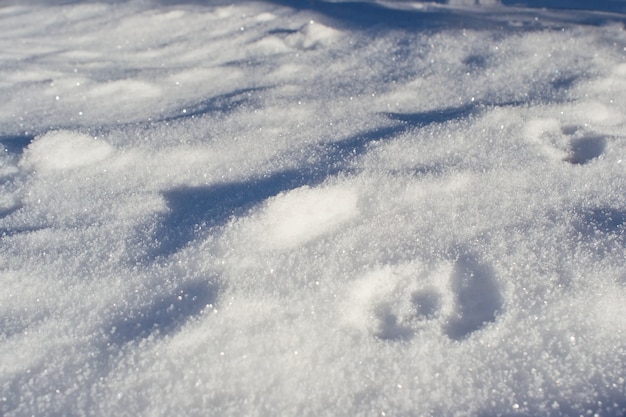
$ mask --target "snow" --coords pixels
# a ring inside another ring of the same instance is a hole
[[[26,169],[30,169],[44,173],[57,170],[67,170],[83,166],[93,165],[105,159],[113,152],[113,148],[105,142],[99,142],[87,135],[69,131],[53,131],[45,134],[33,141],[26,149],[20,162],[22,167]]]
[[[0,0],[0,347],[0,415],[165,416],[177,415],[432,416],[623,416],[626,411],[626,114],[626,9],[623,2],[503,1],[211,1],[187,0],[74,1]]]
[[[257,227],[252,226],[253,230],[248,232],[252,239],[259,236],[262,240],[262,247],[291,248],[299,246],[311,240],[330,232],[346,221],[358,215],[357,203],[358,195],[349,187],[327,187],[323,189],[312,190],[306,186],[275,198],[271,201],[262,214]]]

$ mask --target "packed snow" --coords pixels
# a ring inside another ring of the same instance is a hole
[[[11,416],[619,416],[626,414],[626,5],[617,0],[591,2],[541,1],[215,1],[211,0],[47,1],[0,0],[0,369],[0,415]]]

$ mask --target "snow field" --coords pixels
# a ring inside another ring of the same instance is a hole
[[[221,4],[132,2],[114,4],[92,3],[51,6],[7,5],[0,6],[0,92],[0,141],[6,150],[0,156],[0,325],[0,413],[4,415],[277,415],[585,415],[622,416],[625,406],[626,311],[624,126],[626,35],[621,24],[591,25],[554,20],[546,10],[536,28],[500,23],[507,16],[476,13],[465,3],[440,26],[419,26],[430,11],[414,11],[415,25],[394,24],[392,8],[380,8],[380,23],[370,27],[364,4],[356,3],[352,20],[342,19],[329,5],[300,9],[270,2]],[[458,17],[486,21],[485,28],[464,28]],[[516,18],[527,13],[507,8]]]

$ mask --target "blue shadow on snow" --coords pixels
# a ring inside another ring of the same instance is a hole
[[[330,177],[350,170],[349,164],[353,159],[366,152],[369,145],[374,142],[388,139],[407,129],[407,126],[386,126],[366,132],[338,141],[317,146],[304,153],[306,157],[313,155],[317,156],[315,163],[304,162],[297,168],[273,173],[265,176],[198,187],[180,187],[163,192],[169,211],[158,226],[154,238],[156,246],[150,255],[151,258],[166,257],[178,251],[207,230],[222,226],[234,217],[243,215],[249,210],[271,197],[302,186],[315,186]]]
[[[440,109],[430,111],[413,113],[394,113],[396,112],[382,113],[390,119],[398,121],[404,124],[408,127],[422,127],[430,124],[439,123],[444,123],[453,120],[467,118],[476,112],[476,105],[472,104],[462,106]]]
[[[482,263],[473,255],[465,254],[458,258],[455,264],[451,278],[451,287],[455,296],[456,312],[448,321],[445,327],[445,334],[453,340],[462,340],[489,323],[494,322],[503,305],[502,295],[494,272],[490,265]]]
[[[268,2],[301,10],[312,10],[332,20],[325,23],[343,26],[354,29],[371,30],[377,28],[431,29],[456,28],[479,30],[502,30],[505,26],[508,31],[545,29],[546,25],[557,26],[570,22],[591,25],[601,25],[613,20],[624,21],[626,17],[618,15],[626,12],[626,5],[621,0],[603,0],[591,2],[583,0],[576,0],[572,2],[560,0],[503,0],[501,6],[491,7],[478,4],[461,7],[445,7],[447,0],[414,1],[415,4],[423,3],[438,4],[442,7],[425,9],[403,7],[403,1],[390,2],[386,4],[364,1],[283,0],[267,0]],[[536,20],[538,7],[543,9],[541,23]],[[598,13],[607,11],[615,14]]]
[[[193,118],[210,113],[229,113],[241,106],[254,104],[254,93],[268,89],[259,87],[257,88],[250,88],[242,89],[208,98],[200,102],[192,103],[179,110],[173,115],[168,116],[158,120],[168,122],[183,119]]]
[[[164,336],[175,332],[190,318],[199,314],[208,306],[216,303],[219,288],[217,284],[207,281],[198,281],[185,284],[177,289],[171,294],[158,298],[157,301],[142,310],[131,310],[109,326],[109,343],[113,346],[120,346],[130,342],[157,336]]]
[[[0,136],[0,145],[4,146],[4,151],[10,154],[18,155],[22,153],[29,144],[34,140],[34,136],[30,135],[8,135],[4,136]]]

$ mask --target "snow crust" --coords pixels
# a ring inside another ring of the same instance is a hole
[[[134,0],[126,2],[21,1],[0,1],[0,342],[0,414],[4,416],[278,416],[623,416],[626,411],[626,37],[623,12],[613,1],[599,2],[595,10],[559,10],[515,7],[506,2],[335,2]]]

